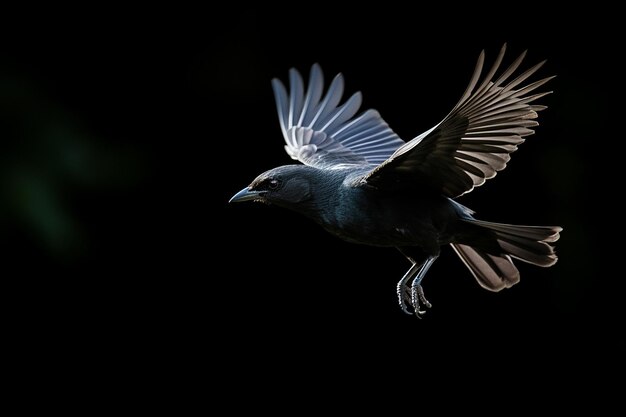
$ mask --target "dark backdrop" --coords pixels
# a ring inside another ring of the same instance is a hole
[[[514,23],[494,13],[440,19],[430,12],[362,11],[356,14],[320,10],[278,18],[276,10],[244,9],[221,13],[159,9],[117,16],[96,13],[85,19],[31,20],[3,28],[6,41],[0,63],[0,101],[2,113],[2,205],[0,209],[5,278],[18,286],[14,319],[28,318],[27,332],[48,344],[82,340],[75,354],[100,351],[105,364],[128,358],[156,373],[150,365],[158,360],[160,369],[187,366],[207,370],[217,361],[231,368],[235,388],[239,374],[259,383],[267,372],[287,376],[402,370],[407,374],[439,357],[446,363],[512,363],[527,355],[560,364],[591,367],[625,348],[618,272],[612,272],[608,234],[614,213],[599,185],[611,178],[615,122],[608,116],[615,57],[610,29],[591,32],[582,24],[584,12],[569,20],[543,14]],[[467,84],[480,50],[485,47],[489,63],[505,41],[510,48],[505,63],[528,48],[527,66],[548,58],[538,76],[558,75],[547,87],[555,92],[541,101],[550,107],[540,115],[541,126],[514,155],[506,171],[460,200],[482,219],[509,223],[563,225],[558,264],[549,270],[518,264],[523,279],[514,288],[495,294],[482,290],[448,247],[426,277],[423,287],[434,308],[421,321],[403,314],[396,304],[395,284],[410,265],[395,250],[356,246],[337,240],[306,219],[274,207],[248,204],[229,206],[227,200],[262,171],[291,161],[284,151],[269,79],[286,77],[290,66],[306,73],[312,63],[319,62],[328,77],[343,71],[349,92],[363,91],[365,108],[374,106],[400,136],[408,140],[437,123],[454,105]]]

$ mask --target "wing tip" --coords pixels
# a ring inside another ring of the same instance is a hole
[[[525,59],[526,56],[528,52],[528,49],[525,49],[519,56],[518,58],[520,61],[524,59]]]

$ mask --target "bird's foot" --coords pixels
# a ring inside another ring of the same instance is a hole
[[[412,285],[411,290],[411,303],[416,314],[419,317],[427,312],[424,310],[420,310],[420,304],[429,309],[432,305],[425,297],[423,287],[419,284],[415,285]]]
[[[397,284],[397,293],[399,305],[403,312],[410,315],[414,314],[409,310],[408,305],[412,305],[410,296],[409,287],[401,281]]]
[[[398,285],[397,290],[398,299],[400,307],[404,313],[411,315],[414,313],[419,318],[426,313],[426,310],[421,310],[421,306],[428,309],[432,307],[432,304],[425,298],[423,289],[421,285],[409,287],[408,285]],[[410,312],[412,308],[413,312]]]
[[[414,314],[419,318],[427,312],[419,307],[432,308],[431,304],[425,297],[421,282],[430,267],[437,258],[438,254],[433,256],[429,256],[423,264],[416,264],[413,259],[407,256],[407,257],[413,264],[407,272],[397,284],[397,295],[401,310],[407,314]],[[412,307],[413,313],[411,312],[408,306]],[[410,280],[411,285],[407,285]]]

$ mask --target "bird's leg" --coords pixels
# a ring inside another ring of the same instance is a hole
[[[423,289],[421,285],[421,282],[431,266],[438,257],[439,256],[429,256],[425,262],[421,265],[418,272],[411,285],[411,303],[416,314],[419,317],[426,312],[419,310],[420,302],[427,308],[431,308],[432,306],[430,302],[425,298]]]
[[[400,307],[404,313],[411,315],[412,313],[408,310],[406,304],[404,300],[411,301],[408,296],[407,291],[407,282],[418,272],[420,268],[420,264],[415,263],[410,257],[409,259],[413,264],[398,283],[397,286],[397,292],[398,300]]]
[[[406,284],[424,268],[425,263],[419,264],[415,260],[404,248],[398,247],[396,248],[411,262],[412,266],[398,283],[397,286],[397,294],[399,304],[403,312],[410,315],[412,314],[407,307],[407,303],[413,307],[415,313],[419,318],[421,314],[425,314],[425,311],[419,310],[419,301],[421,301],[427,309],[432,307],[431,303],[427,301],[424,295],[422,287],[418,283],[417,294],[417,298],[415,297],[413,289]],[[422,279],[426,272],[424,271],[422,277]]]

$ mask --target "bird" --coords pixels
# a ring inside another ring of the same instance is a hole
[[[324,77],[319,63],[312,64],[306,90],[302,75],[293,67],[289,72],[289,92],[278,78],[271,81],[287,155],[302,163],[280,166],[264,172],[231,198],[229,202],[256,201],[288,209],[310,218],[332,234],[348,242],[381,247],[395,247],[412,264],[396,285],[397,301],[403,312],[421,318],[432,305],[424,295],[422,281],[444,246],[450,245],[481,287],[494,293],[519,283],[520,275],[513,259],[542,267],[553,266],[558,260],[553,243],[559,239],[562,228],[558,226],[531,226],[488,222],[475,217],[475,212],[455,200],[482,185],[506,167],[512,154],[538,124],[538,113],[547,107],[534,103],[553,91],[536,92],[554,76],[530,82],[529,78],[543,66],[545,60],[523,71],[518,71],[528,51],[523,52],[505,69],[499,72],[507,47],[504,43],[489,70],[485,72],[485,50],[481,51],[469,84],[458,102],[440,123],[405,143],[372,108],[358,114],[363,96],[357,91],[340,105],[344,91],[344,79],[341,73],[334,76],[324,95]]]

